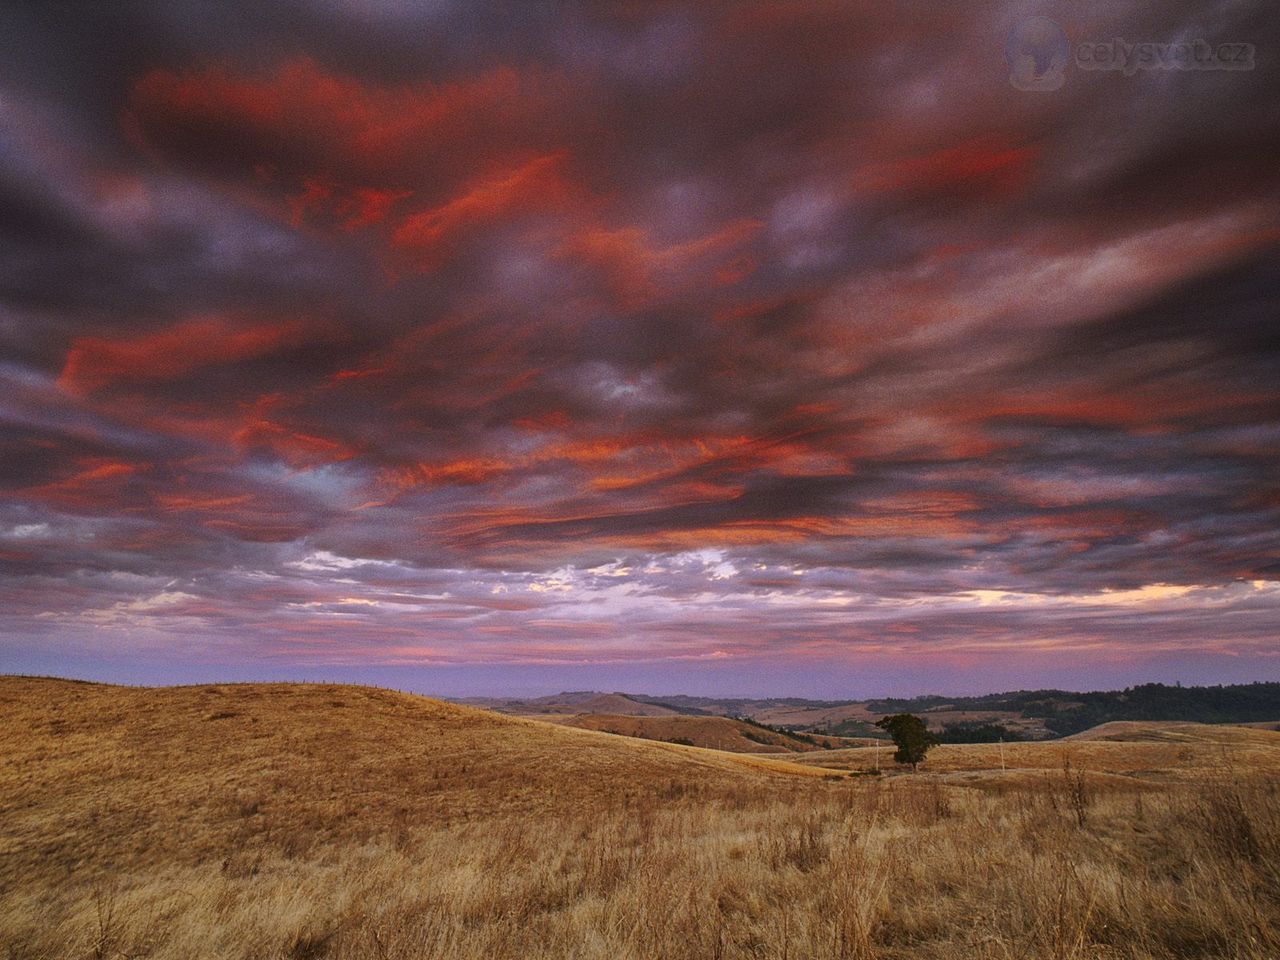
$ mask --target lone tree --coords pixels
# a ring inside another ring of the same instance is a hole
[[[888,731],[897,748],[894,757],[896,762],[911,765],[913,772],[917,770],[919,763],[923,761],[928,750],[940,741],[929,732],[924,721],[916,715],[903,713],[884,717],[875,722],[875,726]]]

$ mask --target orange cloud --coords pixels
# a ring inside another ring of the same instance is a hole
[[[396,204],[416,194],[433,196],[464,178],[477,164],[530,153],[531,145],[546,142],[558,81],[502,67],[444,84],[423,83],[383,87],[329,71],[308,57],[286,61],[272,71],[244,74],[226,63],[185,70],[155,69],[143,75],[133,85],[124,118],[125,129],[140,147],[167,158],[176,157],[200,163],[211,173],[285,194],[284,211],[291,221],[330,221],[349,231],[382,223]]]
[[[1263,388],[1253,392],[1231,391],[1204,392],[1175,383],[1149,385],[1131,390],[1126,394],[1074,385],[1068,390],[1015,392],[970,398],[962,403],[953,403],[937,414],[973,421],[986,421],[1004,417],[1039,419],[1050,421],[1088,423],[1106,426],[1159,430],[1183,417],[1264,406],[1275,402],[1275,392]]]
[[[407,190],[381,189],[370,187],[356,188],[348,197],[338,202],[337,213],[345,217],[342,225],[344,230],[351,231],[382,222],[387,216],[392,206],[402,200],[412,196],[412,192]]]
[[[395,469],[384,474],[384,480],[397,489],[407,489],[424,484],[455,485],[469,486],[483,483],[510,472],[515,466],[510,463],[490,456],[466,459],[434,465],[423,463]]]
[[[411,214],[391,235],[392,242],[399,247],[420,251],[428,256],[447,244],[469,227],[490,223],[507,214],[549,207],[563,202],[571,188],[561,177],[558,168],[565,156],[562,152],[539,156],[520,165],[469,183],[460,194],[441,205]]]
[[[245,505],[254,498],[251,494],[232,495],[196,492],[186,493],[158,493],[154,499],[157,504],[167,509],[176,510],[216,511]]]
[[[594,267],[601,271],[614,298],[621,306],[636,307],[652,299],[661,292],[678,290],[700,279],[708,279],[720,285],[730,285],[740,282],[755,270],[755,260],[741,254],[742,249],[759,231],[762,225],[758,220],[746,218],[734,221],[707,235],[667,246],[656,245],[647,232],[636,226],[611,228],[595,225],[581,229],[562,244],[560,251],[562,257]],[[736,254],[727,262],[727,254]]]
[[[81,457],[76,459],[74,473],[59,480],[28,488],[21,492],[33,499],[72,508],[85,508],[107,504],[118,506],[122,500],[122,486],[147,469],[146,465],[105,457]]]
[[[385,365],[379,366],[368,365],[360,367],[340,370],[333,374],[331,379],[336,381],[366,379],[371,377],[375,377],[388,372],[391,368]]]
[[[876,192],[919,191],[927,192],[948,189],[963,185],[978,191],[996,194],[1016,194],[1022,191],[1031,177],[1040,149],[1035,145],[1018,146],[994,137],[979,137],[931,152],[868,165],[858,171],[853,181],[858,190]]]
[[[583,495],[625,493],[632,509],[648,509],[728,500],[742,494],[741,476],[749,471],[766,470],[778,476],[834,476],[850,474],[849,463],[836,444],[829,450],[802,431],[776,436],[664,436],[659,433],[643,431],[579,439],[553,439],[524,453],[466,457],[453,460],[415,463],[382,471],[381,480],[391,495],[428,485],[476,486],[521,472],[572,467],[574,481],[566,485],[566,494],[572,489]]]
[[[204,410],[193,404],[167,405],[146,404],[144,397],[113,398],[108,407],[113,416],[128,420],[158,434],[224,448],[224,453],[269,453],[294,468],[347,462],[362,452],[349,441],[327,435],[326,427],[312,422],[305,411],[307,392],[291,395],[278,392],[236,403],[230,408]]]
[[[227,318],[214,316],[192,319],[164,329],[129,338],[80,337],[72,342],[59,381],[64,388],[74,393],[89,393],[117,383],[139,380],[174,380],[202,367],[248,360],[268,354],[298,339],[304,325],[298,321],[275,324],[237,324]]]
[[[275,411],[283,407],[286,398],[278,393],[261,397],[245,411],[230,435],[230,441],[240,450],[265,449],[294,468],[352,460],[360,451],[344,441],[321,435],[313,430],[301,430],[281,422],[282,415]]]

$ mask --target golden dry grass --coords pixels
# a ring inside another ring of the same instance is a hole
[[[772,725],[791,726],[817,725],[827,723],[833,724],[850,719],[873,723],[881,715],[872,713],[864,703],[852,703],[833,706],[802,706],[782,704],[757,712],[755,718]]]
[[[661,744],[551,726],[362,687],[258,685],[144,690],[3,677],[0,693],[0,949],[6,958],[512,958],[590,960],[721,957],[970,960],[1205,957],[1268,960],[1280,956],[1280,798],[1268,741],[1204,766],[1165,743],[1075,743],[1103,762],[1111,748],[1174,750],[1169,776],[1140,779],[1125,770],[1093,772],[1146,786],[1120,790],[1051,764],[1003,791],[977,791],[955,779],[966,770],[920,776],[849,776],[817,766]]]
[[[786,754],[819,750],[822,743],[841,744],[840,739],[821,736],[810,737],[813,743],[727,717],[674,715],[658,716],[618,715],[592,713],[569,716],[545,717],[548,721],[578,728],[662,741],[688,741],[690,745],[740,753]]]
[[[473,701],[467,701],[470,705],[511,715],[519,715],[533,718],[573,716],[583,714],[602,714],[656,717],[681,715],[678,711],[669,707],[632,698],[624,694],[602,693],[589,696],[574,694],[564,694],[531,700],[513,700],[478,698]]]
[[[946,744],[932,748],[922,769],[926,776],[941,776],[950,781],[998,785],[1002,782],[1025,781],[1032,775],[1054,776],[1069,766],[1098,780],[1107,779],[1117,787],[1136,787],[1175,780],[1229,780],[1246,771],[1252,776],[1280,777],[1280,732],[1248,726],[1183,723],[1158,723],[1116,722],[1062,740],[985,744]],[[796,757],[795,762],[857,772],[892,769],[893,744],[828,751]]]

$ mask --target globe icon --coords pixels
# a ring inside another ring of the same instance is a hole
[[[1056,22],[1044,17],[1032,17],[1017,23],[1009,33],[1005,46],[1005,55],[1010,71],[1009,81],[1014,87],[1021,90],[1047,91],[1059,89],[1065,81],[1065,69],[1070,56],[1070,47],[1066,34]]]

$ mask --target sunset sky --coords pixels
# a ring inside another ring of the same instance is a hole
[[[140,682],[288,678],[373,682],[440,694],[547,693],[566,688],[823,697],[1280,679],[1280,22],[1266,3],[646,2],[563,3],[362,0],[6,4],[0,31],[0,670]],[[1253,43],[1254,70],[1088,70],[1067,62],[1059,90],[1024,90],[1011,83],[1005,39],[1029,15],[1054,19],[1070,41]]]

